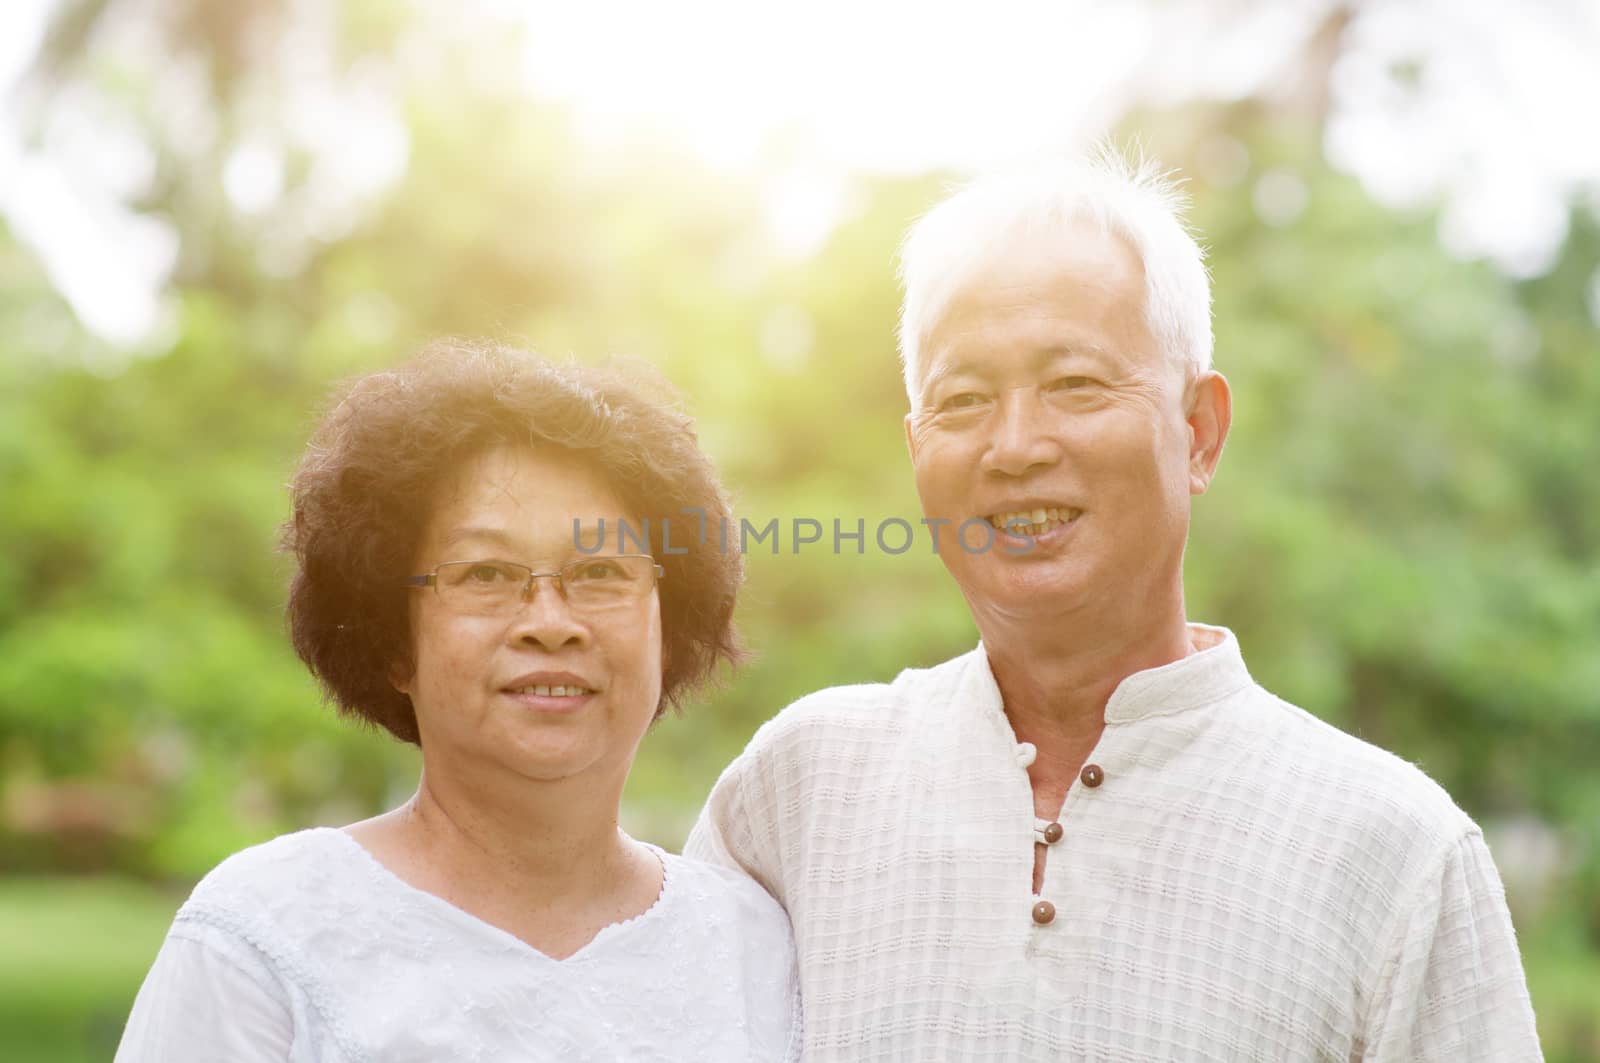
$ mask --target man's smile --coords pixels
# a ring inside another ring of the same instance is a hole
[[[997,512],[987,515],[983,518],[999,531],[1013,535],[1036,538],[1048,532],[1071,523],[1083,514],[1083,509],[1067,506],[1047,505]]]

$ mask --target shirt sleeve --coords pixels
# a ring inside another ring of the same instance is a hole
[[[734,761],[718,780],[685,844],[685,856],[741,871],[760,884],[781,903],[785,903],[775,841],[778,824],[768,802],[747,792],[757,774],[752,753],[748,751]],[[759,811],[754,815],[749,811],[752,806]]]
[[[729,776],[726,772],[716,785],[692,828],[683,848],[683,856],[738,870],[744,869],[731,849],[729,839],[731,795],[727,792],[731,789]]]
[[[1480,833],[1474,828],[1453,844],[1419,885],[1398,917],[1373,1001],[1364,1059],[1381,1062],[1422,1061],[1458,1063],[1542,1060],[1530,999],[1500,879]]]
[[[166,939],[137,996],[115,1058],[115,1063],[197,1063],[226,1060],[230,1063],[284,1063],[289,1060],[294,1036],[291,1013],[264,967],[202,930],[191,936],[176,929]]]

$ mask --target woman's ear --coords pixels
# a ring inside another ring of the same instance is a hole
[[[387,675],[391,686],[400,693],[410,696],[412,692],[411,688],[415,675],[415,670],[411,661],[404,659],[397,659],[391,663]]]

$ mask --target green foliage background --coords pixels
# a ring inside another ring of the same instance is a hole
[[[667,148],[600,151],[494,71],[514,68],[516,39],[498,25],[441,34],[438,16],[364,0],[329,5],[337,81],[377,77],[398,104],[410,145],[405,174],[326,233],[304,226],[316,160],[290,151],[284,195],[265,215],[232,211],[221,191],[224,160],[238,139],[285,121],[270,104],[294,73],[245,43],[278,39],[295,16],[284,4],[177,4],[165,32],[174,56],[201,71],[215,136],[189,144],[156,104],[157,74],[106,58],[95,34],[116,3],[66,4],[23,102],[41,121],[65,88],[90,86],[142,132],[157,165],[138,207],[180,235],[171,348],[148,354],[113,350],[81,329],[28,250],[0,230],[0,877],[0,1039],[35,1060],[103,1057],[183,887],[232,850],[290,829],[363,817],[403,799],[416,777],[413,752],[334,718],[288,649],[280,618],[287,568],[274,549],[289,475],[330,386],[347,375],[390,364],[437,335],[488,336],[583,360],[621,352],[653,361],[681,388],[745,518],[786,524],[781,554],[754,554],[739,617],[759,660],[647,739],[626,794],[624,821],[639,835],[677,845],[717,773],[761,723],[794,697],[823,685],[878,679],[967,650],[976,637],[959,596],[926,548],[890,557],[870,541],[879,520],[919,515],[903,452],[892,258],[904,226],[938,197],[949,176],[855,179],[846,216],[819,249],[797,259],[770,236],[759,183],[709,172]],[[1600,218],[1576,202],[1561,258],[1544,276],[1520,281],[1442,251],[1433,215],[1384,210],[1321,158],[1317,120],[1251,100],[1128,116],[1123,129],[1188,176],[1216,287],[1217,363],[1234,384],[1237,420],[1214,491],[1199,503],[1188,565],[1191,616],[1233,627],[1259,680],[1284,697],[1423,766],[1497,837],[1553,838],[1557,857],[1530,871],[1500,849],[1550,1059],[1600,1059],[1600,481],[1600,352],[1591,300],[1600,272]],[[865,552],[789,551],[787,522],[797,515],[869,529]],[[1300,182],[1306,208],[1285,225],[1264,223],[1252,196],[1263,174]],[[1243,167],[1208,166],[1221,149]]]

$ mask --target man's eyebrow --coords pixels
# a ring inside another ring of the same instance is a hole
[[[1110,353],[1107,349],[1091,343],[1071,343],[1067,344],[1057,344],[1040,350],[1036,355],[1036,363],[1043,364],[1062,358],[1079,357],[1089,357],[1103,360],[1110,357]]]
[[[921,391],[925,397],[938,384],[947,378],[965,375],[981,377],[986,363],[981,359],[966,359],[953,363],[946,363],[930,368],[924,377]]]
[[[1059,360],[1074,357],[1085,357],[1105,361],[1111,357],[1110,352],[1101,346],[1090,343],[1057,343],[1035,349],[1030,358],[1033,368],[1041,368]],[[967,376],[983,378],[988,367],[987,361],[981,358],[966,358],[958,361],[944,363],[929,370],[924,378],[922,392],[926,397],[941,381],[952,377]]]

